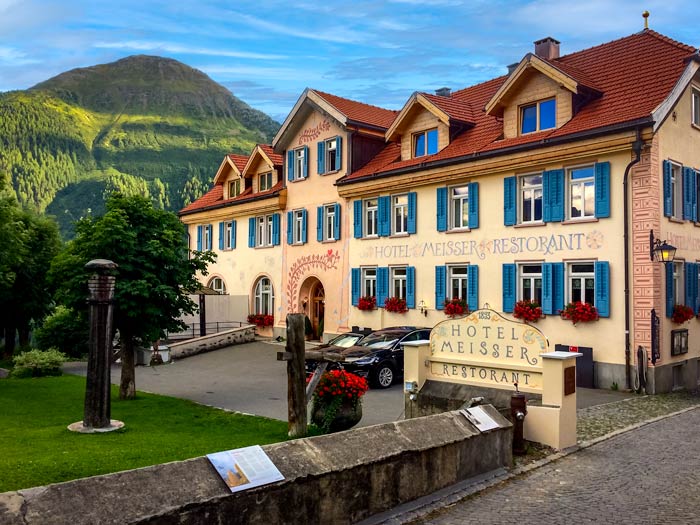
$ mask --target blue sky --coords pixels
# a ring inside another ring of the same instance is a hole
[[[697,47],[700,43],[695,26],[700,16],[700,2],[692,0],[611,1],[565,2],[561,0],[470,0],[408,0],[336,2],[329,0],[274,1],[154,0],[119,0],[115,2],[80,0],[0,0],[0,91],[24,89],[69,69],[113,61],[136,53],[171,57],[201,70],[255,108],[262,110],[281,122],[306,86],[389,108],[399,109],[413,91],[430,91],[443,86],[459,89],[506,73],[506,67],[533,49],[532,41],[549,35],[559,40],[564,54],[637,32],[643,28],[642,10],[650,10],[650,28]]]

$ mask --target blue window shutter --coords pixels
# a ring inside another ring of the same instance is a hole
[[[288,210],[287,215],[287,243],[291,245],[294,241],[293,236],[293,212]]]
[[[301,231],[302,238],[301,240],[304,245],[307,241],[307,210],[303,208],[302,213],[302,233]]]
[[[317,209],[317,241],[322,243],[323,239],[323,206],[318,206]]]
[[[384,307],[384,303],[388,295],[389,281],[389,267],[377,267],[377,296],[376,300],[377,306],[382,308]]]
[[[273,230],[272,237],[272,243],[275,247],[280,244],[280,215],[281,214],[277,213],[272,216]]]
[[[691,176],[693,173],[693,169],[686,167],[682,167],[683,191],[683,203],[682,218],[686,220],[692,220],[692,208],[691,185]]]
[[[553,292],[553,302],[552,306],[553,314],[557,314],[564,309],[565,285],[565,267],[564,263],[552,263],[552,270]]]
[[[287,167],[288,181],[291,181],[290,182],[294,180],[294,150],[288,150],[287,155]]]
[[[671,176],[672,166],[670,161],[664,159],[663,164],[663,186],[664,208],[664,216],[668,217],[672,216],[673,200],[672,190],[671,185]]]
[[[378,197],[378,232],[380,236],[389,236],[391,233],[391,219],[390,214],[391,202],[389,196]]]
[[[411,309],[415,309],[415,267],[410,266],[407,267],[406,280],[406,302],[407,308]]]
[[[212,250],[213,242],[213,228],[211,224],[210,224],[206,226],[206,227],[208,231],[208,238],[206,250]]]
[[[479,309],[478,294],[479,273],[478,271],[479,269],[477,265],[468,265],[468,286],[467,295],[468,293],[467,301],[468,307],[470,311],[474,311]]]
[[[302,176],[305,180],[308,176],[309,153],[309,149],[308,146],[303,147],[304,154],[303,171]]]
[[[256,218],[252,217],[250,218],[249,219],[249,227],[248,246],[252,248],[255,247],[256,229]]]
[[[553,290],[552,263],[542,263],[542,312],[545,314],[555,314],[553,304],[554,303]]]
[[[551,214],[552,216],[551,207],[551,199],[550,195],[551,193],[550,172],[545,170],[542,174],[543,194],[543,199],[542,197],[543,205],[543,211],[542,216],[543,222],[551,222]]]
[[[447,230],[447,187],[438,187],[437,190],[437,230],[442,232]]]
[[[361,268],[351,268],[351,300],[353,306],[358,306],[359,302],[360,293],[361,285]]]
[[[342,137],[337,135],[336,140],[336,150],[335,154],[336,158],[336,169],[340,170],[342,167]]]
[[[469,209],[468,211],[469,215],[469,229],[475,229],[479,227],[479,186],[478,182],[469,183],[468,189]]]
[[[609,162],[595,163],[595,216],[598,218],[605,218],[610,217],[610,164]]]
[[[685,304],[689,306],[694,309],[695,305],[694,287],[692,280],[693,277],[692,272],[693,263],[686,262],[684,265],[684,272]]]
[[[516,205],[517,199],[517,177],[513,176],[504,178],[504,225],[508,226],[517,224],[517,209]]]
[[[595,296],[595,305],[600,317],[610,317],[610,287],[609,264],[607,261],[599,261],[595,263],[595,288],[594,292]]]
[[[325,173],[325,141],[321,141],[317,143],[317,173],[320,175]]]
[[[551,222],[562,221],[565,219],[564,206],[565,195],[564,186],[564,178],[565,176],[563,168],[558,170],[551,170],[549,179],[550,187],[550,202]]]
[[[353,218],[354,234],[354,238],[362,238],[363,234],[362,230],[363,220],[363,200],[355,200],[353,203],[353,211],[354,215]]]
[[[201,225],[197,226],[197,251],[202,251],[203,228],[203,227],[204,226]]]
[[[436,310],[443,310],[446,297],[446,278],[447,270],[446,266],[435,266],[435,306]]]
[[[694,209],[693,220],[696,222],[700,222],[700,209],[698,201],[698,193],[700,190],[700,171],[694,171],[694,176],[695,192],[693,198],[693,203]]]
[[[408,212],[407,229],[409,234],[416,234],[417,203],[417,196],[416,192],[408,192]]]
[[[693,292],[692,296],[693,298],[693,302],[687,304],[692,307],[695,313],[698,314],[700,309],[700,291],[698,285],[698,270],[699,266],[698,263],[690,263],[691,277],[691,284]]]
[[[225,232],[224,226],[224,222],[220,222],[219,225],[219,248],[220,250],[224,250],[224,230]]]
[[[237,221],[233,220],[232,222],[231,231],[231,240],[230,238],[231,249],[235,249],[236,247],[236,240],[237,234],[236,229],[237,231]]]
[[[335,215],[334,232],[334,236],[335,240],[341,240],[341,206],[337,202],[334,206],[335,208]]]
[[[666,316],[671,317],[673,312],[673,308],[675,303],[673,280],[673,263],[665,263],[666,284]]]
[[[516,284],[516,264],[503,264],[502,269],[502,288],[503,310],[505,312],[513,312],[515,303],[517,282]]]

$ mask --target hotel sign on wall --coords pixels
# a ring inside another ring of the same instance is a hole
[[[548,351],[549,344],[545,336],[537,329],[527,324],[509,320],[493,310],[484,309],[473,312],[466,317],[446,320],[435,326],[431,332],[429,368],[428,379],[432,379],[478,386],[513,390],[513,383],[517,382],[520,390],[533,393],[542,393],[542,367],[540,354]]]

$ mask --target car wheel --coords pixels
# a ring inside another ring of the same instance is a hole
[[[374,386],[383,389],[388,388],[392,385],[394,378],[394,370],[390,365],[386,364],[381,364],[376,370],[373,375],[373,380],[372,382]]]

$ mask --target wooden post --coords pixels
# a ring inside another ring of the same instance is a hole
[[[307,410],[305,386],[305,338],[304,334],[305,324],[304,314],[290,314],[286,316],[287,334],[286,351],[291,354],[287,364],[288,388],[288,436],[295,438],[304,437],[307,432]]]

